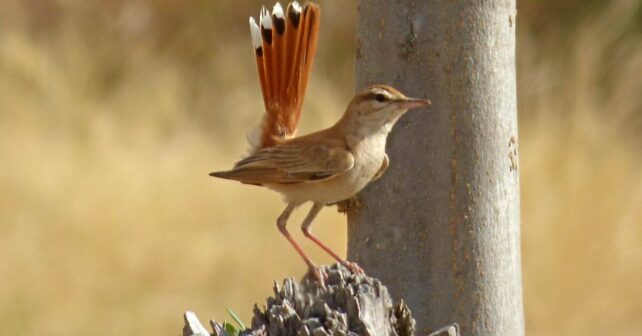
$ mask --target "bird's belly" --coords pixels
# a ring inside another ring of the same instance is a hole
[[[350,171],[326,180],[315,181],[293,184],[267,185],[266,186],[283,194],[286,202],[303,202],[310,201],[326,203],[332,203],[346,199],[354,195],[364,188],[374,175],[369,174],[365,171],[361,171],[367,174],[360,174]]]
[[[386,151],[380,150],[362,152],[355,155],[355,164],[352,169],[334,177],[322,180],[293,184],[265,185],[267,187],[283,194],[286,202],[295,202],[302,203],[308,201],[327,203],[334,203],[348,198],[353,196],[365,187],[373,178],[381,166]]]

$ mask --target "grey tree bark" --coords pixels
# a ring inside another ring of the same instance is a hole
[[[282,287],[274,282],[274,296],[268,298],[266,306],[262,309],[255,305],[251,326],[239,332],[238,336],[328,336],[332,335],[393,336],[415,336],[415,322],[403,300],[393,304],[386,287],[377,280],[366,275],[356,274],[337,264],[324,269],[328,276],[325,287],[320,286],[317,280],[307,277],[298,284],[291,278],[285,279]],[[207,330],[193,312],[187,311],[184,316],[185,323],[182,336],[230,336],[236,334],[226,331],[224,325],[211,320],[212,334]],[[458,336],[455,330],[445,330],[432,336]]]
[[[418,333],[430,332],[453,321],[459,324],[462,335],[499,335],[518,336],[524,333],[520,260],[519,221],[519,178],[517,162],[517,134],[515,60],[515,0],[485,1],[359,0],[358,5],[356,75],[358,88],[377,83],[389,84],[412,96],[432,99],[433,105],[427,109],[409,112],[396,126],[388,141],[389,168],[382,178],[358,195],[361,207],[349,211],[349,258],[359,263],[369,275],[379,278],[389,289],[395,299],[404,298],[417,321]]]

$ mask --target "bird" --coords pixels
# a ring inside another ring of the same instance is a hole
[[[345,267],[356,273],[364,273],[360,266],[341,257],[314,235],[311,230],[312,222],[324,207],[353,197],[367,185],[381,177],[389,165],[389,159],[385,151],[387,137],[396,122],[410,109],[425,107],[431,104],[429,100],[408,97],[393,87],[382,84],[370,85],[358,91],[350,101],[342,117],[333,125],[328,128],[302,136],[296,136],[297,125],[300,117],[304,95],[317,46],[317,38],[319,30],[320,10],[317,4],[309,2],[303,4],[293,1],[284,9],[277,1],[271,12],[263,6],[260,12],[259,24],[250,16],[249,23],[265,110],[261,123],[248,137],[251,147],[247,156],[239,161],[229,170],[213,172],[211,176],[264,187],[280,193],[287,205],[277,220],[277,228],[307,264],[310,273],[323,285],[326,276],[323,270],[312,261],[288,231],[287,226],[288,219],[294,210],[305,203],[312,202],[311,207],[301,226],[303,234]]]

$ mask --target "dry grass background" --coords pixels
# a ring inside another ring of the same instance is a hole
[[[227,318],[224,308],[229,306],[247,320],[251,305],[270,292],[270,280],[303,273],[305,268],[275,230],[274,220],[283,206],[277,196],[265,190],[207,178],[208,171],[229,166],[245,149],[244,135],[257,121],[262,109],[246,24],[248,14],[255,14],[259,1],[152,1],[4,0],[0,8],[0,327],[6,335],[40,334],[53,335],[177,334],[181,326],[180,313],[189,307],[204,317]],[[642,156],[640,131],[642,127],[642,9],[639,1],[540,0],[518,5],[518,52],[523,232],[523,263],[527,329],[530,335],[642,335]],[[355,7],[322,0],[322,38],[302,123],[303,131],[329,125],[342,110],[352,91],[352,35]],[[327,209],[315,227],[322,238],[345,253],[345,219]],[[307,243],[318,262],[331,261]]]

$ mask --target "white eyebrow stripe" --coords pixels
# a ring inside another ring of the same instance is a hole
[[[380,88],[375,88],[373,91],[374,94],[382,94],[387,97],[392,97],[392,94],[388,91],[384,89]]]

